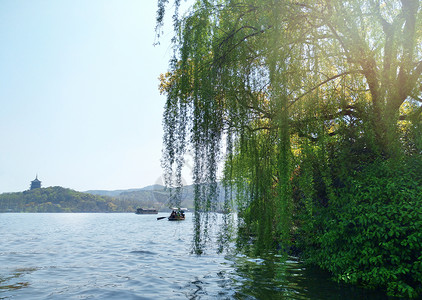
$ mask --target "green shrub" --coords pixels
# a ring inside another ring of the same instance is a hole
[[[389,295],[412,297],[422,296],[422,159],[410,159],[404,162],[377,162],[367,167],[351,180],[347,187],[337,190],[336,199],[332,199],[330,207],[316,216],[313,225],[314,230],[319,230],[319,234],[314,234],[313,240],[309,241],[310,232],[303,232],[308,239],[305,251],[309,262],[314,263],[331,272],[337,280],[372,287],[381,287],[386,289]]]

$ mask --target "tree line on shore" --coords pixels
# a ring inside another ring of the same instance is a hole
[[[14,193],[6,193],[0,194],[0,212],[134,212],[138,207],[159,208],[163,207],[168,199],[166,196],[161,193],[152,191],[145,192],[141,194],[137,193],[133,196],[131,193],[123,194],[122,198],[118,195],[113,197],[80,192],[74,190],[56,186],[56,187],[39,188],[22,192]]]

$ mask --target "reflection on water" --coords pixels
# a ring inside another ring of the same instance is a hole
[[[24,281],[22,281],[22,277],[25,275],[37,270],[34,268],[19,268],[14,270],[13,270],[10,275],[4,276],[0,276],[0,290],[16,290],[24,288],[28,286],[30,282]],[[0,297],[0,299],[4,299],[2,298]]]
[[[201,248],[202,255],[198,256],[192,249],[195,245],[194,214],[188,214],[185,222],[156,221],[156,215],[108,214],[0,214],[0,235],[2,239],[0,246],[0,299],[84,299],[88,298],[101,299],[293,299],[383,299],[383,294],[336,284],[329,280],[327,275],[318,270],[307,269],[296,258],[271,255],[264,257],[251,257],[228,251],[233,240],[229,232],[231,223],[226,220],[227,227],[210,227],[196,245],[204,246],[202,239],[205,235],[208,239],[207,248]],[[227,229],[222,236],[221,228]]]
[[[340,299],[344,300],[351,299],[386,299],[385,294],[378,291],[374,291],[337,283],[330,280],[329,275],[321,270],[316,268],[308,268],[295,257],[284,257],[276,255],[270,255],[264,259],[260,258],[253,259],[239,255],[230,259],[234,262],[234,270],[231,275],[234,279],[232,285],[236,290],[235,298],[240,299]]]

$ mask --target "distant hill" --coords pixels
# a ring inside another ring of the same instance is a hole
[[[165,190],[165,187],[161,185],[153,185],[142,188],[122,190],[91,190],[84,192],[95,195],[112,197],[119,201],[124,202],[136,203],[137,207],[148,208],[152,208],[160,210],[168,210],[168,206],[167,204],[169,197],[169,192]]]
[[[153,190],[157,191],[161,190],[165,190],[166,188],[165,186],[157,184],[148,186],[142,188],[141,190]]]
[[[135,191],[142,190],[140,189],[129,189],[127,190],[92,190],[84,191],[84,193],[89,193],[89,194],[105,196],[114,197],[119,195],[122,193]]]
[[[155,208],[161,210],[168,210],[169,205],[170,193],[163,185],[152,185],[146,187],[137,189],[117,190],[110,191],[104,190],[96,190],[86,191],[86,193],[91,193],[96,195],[111,196],[123,201],[134,201],[140,203],[141,206],[151,208]],[[181,206],[193,210],[194,206],[194,185],[189,185],[182,188],[181,196],[182,200]],[[218,200],[221,204],[224,200],[224,194],[221,185],[219,185],[219,196]]]
[[[65,188],[56,186],[56,187],[41,188],[17,193],[8,193],[0,194],[0,211],[3,212],[121,212],[134,211],[137,204],[129,201],[122,201],[118,199],[106,196],[102,196],[79,192]]]
[[[42,188],[16,193],[8,193],[0,194],[0,212],[134,212],[138,207],[147,208],[153,208],[162,211],[168,211],[171,204],[169,203],[170,193],[164,186],[158,185],[152,185],[143,188],[111,191],[103,190],[93,190],[84,192],[80,192],[61,187],[52,187]],[[181,206],[193,210],[194,204],[194,185],[183,187],[181,194],[182,200]],[[222,203],[224,198],[221,187],[220,190],[219,202]]]
[[[161,185],[155,184],[157,185],[152,185],[141,188],[128,189],[124,190],[89,190],[84,192],[90,194],[108,196],[112,197],[119,196],[120,194],[133,192],[142,191],[161,191],[165,190],[165,187]]]

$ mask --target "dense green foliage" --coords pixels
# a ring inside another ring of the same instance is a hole
[[[422,156],[422,11],[419,0],[369,1],[340,1],[238,0],[214,1],[198,0],[185,17],[179,19],[176,11],[180,1],[175,1],[174,30],[174,57],[170,63],[170,71],[161,77],[161,91],[167,95],[164,116],[164,153],[163,166],[167,173],[166,184],[180,190],[182,168],[186,152],[191,151],[194,157],[195,209],[202,211],[213,210],[216,202],[219,161],[224,161],[223,179],[226,189],[226,207],[236,206],[239,212],[239,240],[248,240],[239,244],[258,254],[278,249],[285,252],[294,251],[333,273],[339,280],[386,288],[390,294],[416,296],[421,294],[420,258],[422,249],[419,239],[422,229],[420,220]],[[195,213],[195,246],[200,254],[207,239],[208,219]],[[158,1],[158,29],[162,21],[167,1]]]
[[[300,227],[297,233],[297,246],[304,250],[303,257],[307,257],[309,262],[315,263],[335,274],[338,280],[374,287],[380,286],[386,288],[390,294],[410,296],[418,296],[422,291],[422,186],[422,160],[406,160],[397,166],[385,161],[378,161],[368,166],[356,176],[352,180],[347,186],[338,189],[328,208],[315,215],[313,221],[308,220],[306,215],[301,216],[302,222],[307,224]]]
[[[0,211],[5,212],[124,212],[128,211],[131,212],[135,211],[137,202],[122,201],[110,197],[94,195],[60,187],[50,187],[46,188],[40,188],[17,193],[8,193],[0,194]]]

